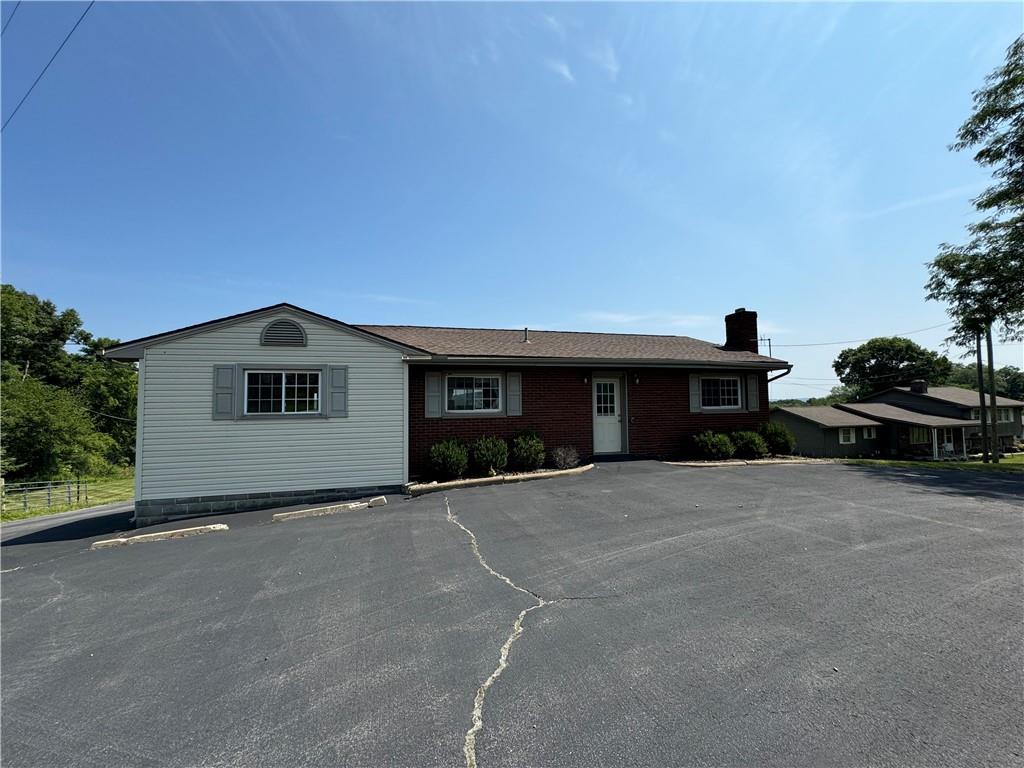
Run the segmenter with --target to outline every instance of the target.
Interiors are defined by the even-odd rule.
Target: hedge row
[[[528,431],[517,434],[508,441],[495,436],[484,436],[469,444],[454,437],[440,441],[431,446],[429,453],[430,464],[437,478],[442,480],[462,478],[470,469],[474,476],[494,476],[508,469],[519,471],[535,471],[544,464],[546,456],[545,445],[536,433]],[[573,446],[559,446],[551,451],[551,462],[559,469],[574,467],[579,463],[578,453]]]
[[[795,438],[785,426],[775,423],[767,423],[762,425],[758,431],[738,431],[730,434],[705,431],[693,437],[691,441],[692,453],[701,458],[709,460],[726,460],[734,457],[742,459],[756,459],[771,455],[790,455],[795,447]]]

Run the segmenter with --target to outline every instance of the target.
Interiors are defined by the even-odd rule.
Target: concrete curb
[[[273,514],[271,522],[281,522],[290,520],[324,516],[350,511],[354,511],[386,505],[388,500],[383,495],[372,498],[365,502],[353,502]]]
[[[93,542],[90,548],[94,550],[124,546],[132,544],[181,538],[215,532],[230,530],[226,524],[211,524],[202,526],[137,535],[129,537],[118,538]]]
[[[711,467],[729,467],[775,465],[812,465],[841,463],[842,460],[806,458],[808,459],[774,459],[750,460],[704,461],[668,461],[662,462],[673,466],[696,467],[702,468]]]
[[[405,492],[414,497],[430,493],[447,490],[501,484],[522,482],[559,477],[578,475],[586,472],[594,468],[594,464],[588,464],[583,466],[562,470],[554,470],[534,473],[497,475],[492,477],[457,480],[439,483],[411,484],[405,486]]]

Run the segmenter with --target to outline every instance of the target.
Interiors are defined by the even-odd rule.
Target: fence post
[[[52,508],[52,482],[47,482],[47,507],[48,509]]]
[[[81,503],[81,479],[80,477],[76,479],[76,503]]]
[[[22,504],[23,508],[23,512],[28,513],[28,493],[25,491],[23,491],[22,496],[23,500]]]
[[[0,476],[0,517],[6,510],[6,484],[3,478]]]
[[[67,504],[71,506],[72,500],[72,490],[71,481],[66,481],[66,490]]]
[[[88,504],[89,501],[89,483],[87,479],[85,482],[85,499]]]

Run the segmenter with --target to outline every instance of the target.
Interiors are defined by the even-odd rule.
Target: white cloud
[[[576,80],[571,70],[566,62],[562,60],[552,59],[545,60],[545,65],[549,70],[563,78],[567,83],[575,85]]]
[[[548,14],[542,14],[542,19],[544,23],[551,31],[564,38],[565,33],[564,28],[560,21],[555,16]]]
[[[914,198],[903,200],[881,208],[871,211],[847,214],[844,218],[856,220],[872,219],[953,199],[960,198],[967,200],[980,193],[985,186],[984,182],[954,187],[937,193]]]
[[[620,70],[620,66],[615,49],[609,42],[605,41],[599,46],[592,49],[587,53],[588,57],[604,70],[605,70],[612,82],[616,81]]]

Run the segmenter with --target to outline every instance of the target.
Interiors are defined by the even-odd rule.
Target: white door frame
[[[593,376],[592,391],[592,419],[593,449],[595,455],[612,455],[624,453],[626,449],[626,439],[624,435],[625,416],[624,399],[625,381],[623,376],[615,374],[598,374]],[[598,437],[597,386],[599,382],[614,384],[615,400],[615,416],[617,427],[617,447],[612,450],[599,450]]]

